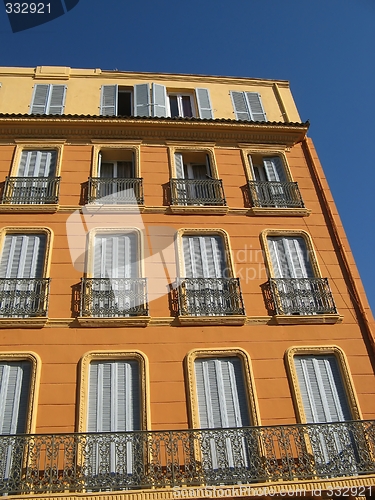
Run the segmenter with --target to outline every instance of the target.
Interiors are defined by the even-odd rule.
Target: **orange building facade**
[[[347,240],[306,123],[301,122],[287,82],[256,79],[116,72],[52,67],[0,68],[0,172],[2,187],[0,210],[1,244],[0,277],[0,492],[16,498],[126,498],[149,499],[228,496],[370,496],[375,486],[375,396],[373,319]]]

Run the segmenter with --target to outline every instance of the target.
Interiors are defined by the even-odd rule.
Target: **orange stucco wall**
[[[175,429],[188,427],[189,411],[187,402],[183,361],[189,350],[202,348],[239,347],[248,352],[251,357],[262,425],[295,423],[296,416],[284,362],[284,353],[290,346],[307,345],[337,345],[346,353],[363,418],[375,418],[375,379],[372,365],[373,355],[367,335],[347,287],[347,277],[333,243],[331,230],[327,225],[327,211],[319,199],[301,143],[286,154],[293,179],[298,182],[306,207],[312,210],[310,217],[292,217],[250,216],[234,211],[226,215],[174,215],[166,212],[141,214],[147,232],[153,226],[171,227],[176,230],[183,228],[218,228],[228,232],[236,276],[241,278],[241,285],[247,316],[263,316],[267,314],[261,287],[268,279],[259,235],[265,228],[306,230],[312,237],[322,276],[328,278],[339,313],[344,316],[341,324],[276,325],[254,324],[243,326],[150,326],[143,328],[81,328],[73,322],[71,328],[49,326],[39,329],[0,329],[0,352],[31,351],[38,353],[42,361],[36,432],[70,432],[77,430],[76,407],[79,391],[79,361],[86,352],[98,350],[140,350],[149,359],[151,418],[151,429]],[[50,268],[51,290],[49,305],[49,318],[72,318],[72,287],[78,284],[83,273],[72,265],[66,233],[66,222],[80,202],[82,186],[91,174],[92,146],[66,143],[63,152],[61,173],[60,207],[67,209],[53,214],[10,212],[0,214],[0,227],[49,227],[54,234]],[[164,206],[163,187],[170,181],[167,146],[149,144],[141,146],[141,175],[144,179],[145,207],[160,207]],[[215,148],[218,173],[223,182],[227,203],[230,208],[244,208],[243,188],[247,181],[240,149],[235,147]],[[15,147],[9,144],[0,146],[0,181],[9,175]],[[359,282],[361,297],[368,309],[366,300],[344,232],[329,193],[337,226],[348,255],[354,280]],[[168,295],[150,302],[150,317],[171,317]],[[320,171],[322,181],[326,187],[325,175]]]

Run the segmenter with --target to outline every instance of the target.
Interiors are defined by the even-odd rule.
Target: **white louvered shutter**
[[[295,364],[303,403],[306,417],[308,423],[321,423],[350,420],[352,417],[338,363],[335,355],[325,355],[323,356],[295,356]]]
[[[47,114],[47,105],[50,85],[46,84],[35,84],[34,89],[30,110],[30,114]]]
[[[96,235],[94,243],[94,278],[134,278],[138,277],[138,271],[137,237],[133,232],[120,234]]]
[[[217,235],[209,236],[183,236],[183,244],[185,268],[185,277],[198,278],[220,278],[225,276],[226,260],[223,242],[221,237]]]
[[[39,278],[43,276],[45,254],[46,238],[44,234],[31,234],[27,235],[15,234],[6,234],[0,262],[0,278]]]
[[[183,157],[181,153],[175,153],[175,159],[176,177],[179,179],[181,179],[185,178],[184,170]]]
[[[101,87],[100,110],[100,116],[117,116],[118,110],[118,85],[104,85]]]
[[[51,85],[49,90],[50,96],[49,94],[49,99],[47,113],[53,115],[61,115],[64,113],[64,109],[66,92],[66,85]]]
[[[274,182],[285,182],[286,180],[284,171],[280,157],[272,157],[270,158],[264,158],[263,161],[265,173],[266,173],[267,181]]]
[[[167,97],[166,87],[163,85],[152,83],[152,95],[153,117],[167,117],[166,105]]]
[[[262,121],[260,122],[266,121],[266,115],[263,108],[261,100],[260,94],[252,92],[246,92],[246,97],[251,117],[250,119],[254,121]]]
[[[17,434],[26,432],[26,427],[27,413],[29,401],[29,392],[31,368],[30,362],[26,361],[21,361],[17,362],[0,362],[0,434]]]
[[[202,119],[214,119],[213,112],[210,97],[209,90],[205,88],[197,88],[196,91],[196,97],[198,106],[199,116]]]
[[[267,237],[274,277],[279,278],[310,278],[314,277],[314,274],[307,249],[305,241],[302,237]]]
[[[134,115],[142,117],[150,117],[150,89],[149,84],[138,84],[134,86]]]
[[[244,92],[232,91],[230,92],[236,117],[237,120],[246,121],[252,120],[250,115],[247,102],[246,97]]]
[[[52,177],[55,175],[56,167],[57,152],[52,150],[50,151],[31,151],[23,150],[21,156],[18,172],[18,177]]]

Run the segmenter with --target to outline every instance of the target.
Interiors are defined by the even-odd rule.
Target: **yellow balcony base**
[[[267,208],[253,207],[248,211],[247,215],[266,216],[303,216],[305,217],[311,215],[311,210],[304,208]]]
[[[183,326],[198,325],[208,326],[213,325],[230,325],[239,326],[244,325],[247,319],[245,315],[234,315],[232,316],[178,316],[179,323]]]
[[[23,318],[0,318],[0,329],[3,328],[41,328],[45,326],[48,320],[48,317],[27,317]]]
[[[151,316],[140,316],[138,317],[123,317],[119,318],[115,317],[111,318],[87,317],[81,317],[77,318],[79,324],[83,327],[140,327],[144,327],[148,325],[151,319]]]
[[[196,214],[221,215],[226,215],[229,209],[227,206],[212,206],[204,205],[206,206],[199,205],[193,206],[175,205],[171,205],[169,208],[170,213],[175,214]]]
[[[0,213],[7,212],[13,212],[34,213],[55,213],[60,209],[58,204],[2,204],[0,206]]]
[[[275,315],[274,318],[277,324],[287,325],[292,324],[333,324],[342,322],[344,316],[337,314],[318,314],[314,315]]]

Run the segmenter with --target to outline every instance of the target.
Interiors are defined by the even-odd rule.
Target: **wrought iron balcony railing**
[[[59,195],[60,177],[6,177],[4,192],[2,199],[2,204],[57,204]]]
[[[110,178],[90,177],[88,183],[88,203],[96,203],[108,205],[144,205],[143,188],[143,178]]]
[[[220,316],[243,315],[245,314],[241,291],[239,278],[177,278],[179,306],[179,314],[183,316]]]
[[[297,183],[295,182],[279,182],[257,181],[249,181],[248,184],[253,207],[265,208],[268,207],[283,208],[304,208],[304,204]]]
[[[274,303],[276,314],[285,315],[302,315],[325,314],[336,314],[337,311],[327,278],[270,278],[269,283]]]
[[[147,282],[146,278],[82,278],[81,283],[81,306],[80,315],[84,317],[115,317],[144,316],[148,316],[147,289]]]
[[[50,280],[46,278],[0,278],[0,317],[43,317],[47,316],[48,304],[49,286]]]
[[[352,421],[321,424],[301,424],[277,426],[198,430],[150,431],[103,433],[36,435],[16,435],[0,436],[0,495],[5,494],[74,492],[117,491],[131,489],[145,489],[170,487],[226,485],[318,479],[329,479],[347,476],[361,476],[375,473],[375,421]],[[333,484],[330,480],[327,489]]]
[[[172,205],[181,205],[194,206],[198,205],[221,206],[225,206],[226,202],[221,179],[175,179],[170,179],[171,195],[171,199]]]

